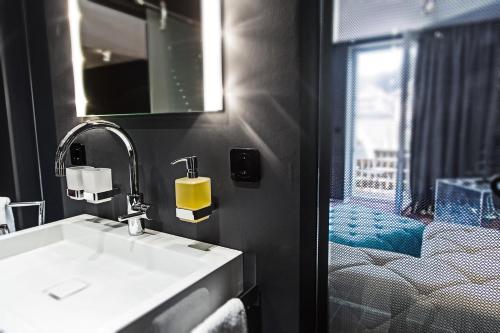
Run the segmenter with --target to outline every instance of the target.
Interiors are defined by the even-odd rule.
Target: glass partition
[[[457,1],[385,2],[348,1],[338,0],[334,7],[333,30],[328,60],[336,65],[326,91],[338,99],[325,107],[332,121],[328,140],[332,141],[330,175],[328,290],[330,332],[465,332],[498,332],[500,325],[500,202],[489,182],[500,170],[500,1],[476,1],[466,4]]]

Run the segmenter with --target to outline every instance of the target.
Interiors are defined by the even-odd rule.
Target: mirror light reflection
[[[92,0],[68,0],[68,13],[69,19],[77,116],[81,117],[88,116],[125,115],[222,111],[223,107],[221,6],[220,0],[197,0],[160,2]]]

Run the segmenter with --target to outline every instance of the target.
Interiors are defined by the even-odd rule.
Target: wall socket
[[[230,150],[230,159],[231,177],[234,181],[241,182],[249,182],[256,183],[260,181],[261,177],[260,154],[258,150],[253,148],[236,148]]]

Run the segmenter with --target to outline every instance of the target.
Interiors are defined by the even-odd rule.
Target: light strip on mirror
[[[83,83],[83,74],[84,56],[81,47],[80,38],[81,14],[78,2],[78,0],[68,0],[68,12],[70,32],[72,60],[74,81],[75,99],[76,112],[78,117],[82,117],[86,115],[87,100],[85,94]]]
[[[201,0],[202,35],[203,57],[203,77],[204,99],[204,110],[209,112],[222,110],[223,106],[222,62],[222,46],[221,0]]]

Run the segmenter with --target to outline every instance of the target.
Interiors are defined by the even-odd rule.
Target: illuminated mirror
[[[68,0],[68,11],[71,35],[71,43],[75,89],[75,102],[78,116],[90,116],[154,114],[221,111],[223,107],[222,63],[221,54],[221,9],[220,0],[170,0],[166,1],[142,0]]]

